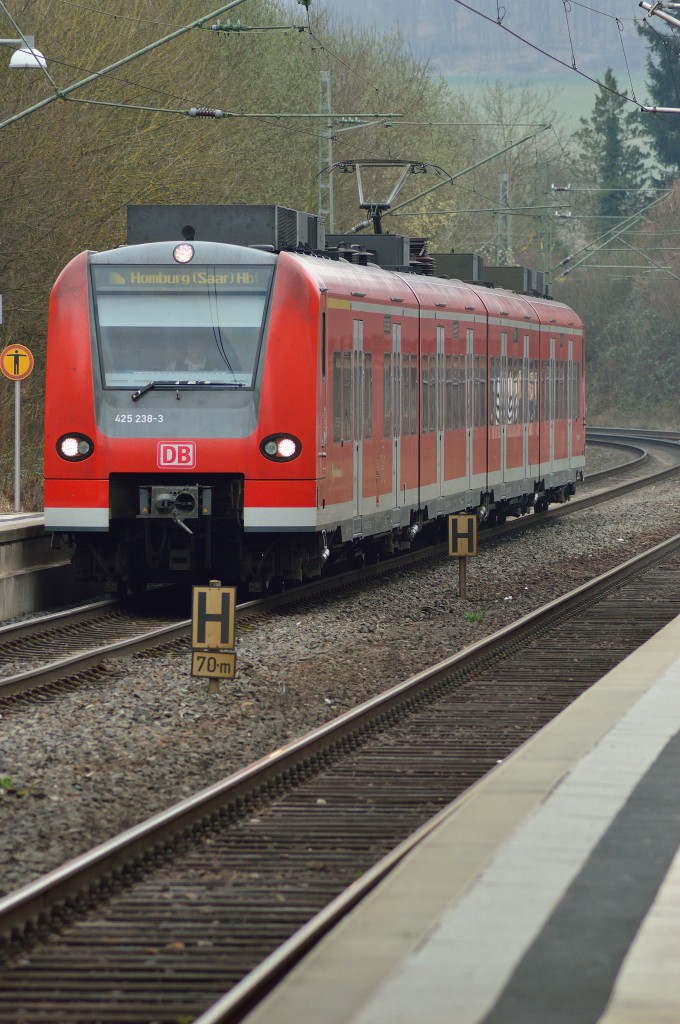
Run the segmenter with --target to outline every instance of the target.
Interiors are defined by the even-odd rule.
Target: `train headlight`
[[[193,259],[195,252],[194,248],[190,243],[187,242],[176,245],[173,251],[173,257],[176,262],[184,264],[188,263]]]
[[[61,436],[57,442],[56,448],[60,457],[70,462],[77,462],[86,459],[93,453],[94,445],[91,439],[83,434],[74,432]]]
[[[291,461],[298,457],[301,451],[301,442],[294,435],[281,434],[267,436],[260,444],[260,450],[265,457],[273,461],[280,462],[286,462]]]

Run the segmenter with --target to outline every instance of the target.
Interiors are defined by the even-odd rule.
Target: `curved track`
[[[680,564],[680,536],[408,681],[296,742],[0,901],[0,924],[11,960],[0,974],[0,1020],[35,1019],[58,1006],[60,1021],[142,1022],[192,1019],[215,1003],[205,1021],[232,1020],[400,857],[415,831],[610,668],[676,614]],[[54,925],[63,932],[32,952],[26,944],[46,936]]]
[[[113,600],[97,601],[83,607],[14,623],[0,628],[0,700],[25,695],[45,692],[47,688],[77,686],[107,660],[180,641],[185,642],[191,627],[190,619],[180,618],[170,610],[153,610],[153,595],[148,595],[147,603],[124,606]],[[538,515],[541,522],[573,513],[649,485],[680,471],[680,446],[676,436],[593,429],[588,432],[588,442],[627,449],[634,456],[630,462],[590,476],[576,500]],[[295,588],[288,593],[239,605],[236,616],[239,621],[251,614],[266,614],[269,609],[337,587],[362,584],[376,575],[397,571],[414,561],[440,556],[447,546],[440,545],[413,551],[375,566],[357,569]],[[480,532],[481,543],[503,534],[530,529],[537,523],[533,515],[529,515]],[[612,486],[598,490],[601,481],[611,479]],[[27,666],[16,672],[18,665]]]

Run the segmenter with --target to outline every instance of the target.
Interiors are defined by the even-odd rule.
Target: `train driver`
[[[166,369],[171,370],[190,373],[206,369],[214,368],[214,360],[209,358],[208,344],[205,338],[200,335],[194,335],[189,340],[183,353],[171,362]]]

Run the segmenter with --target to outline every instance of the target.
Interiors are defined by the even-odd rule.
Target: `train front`
[[[45,411],[45,527],[75,546],[74,565],[78,578],[105,581],[111,589],[140,591],[147,583],[219,577],[226,583],[250,583],[253,590],[265,589],[272,579],[300,574],[301,562],[320,558],[315,534],[290,543],[289,531],[309,531],[315,506],[314,407],[318,315],[312,288],[285,282],[296,271],[290,261],[281,271],[276,254],[215,242],[153,242],[75,257],[58,278],[50,300]],[[273,299],[276,292],[295,294],[291,301]]]

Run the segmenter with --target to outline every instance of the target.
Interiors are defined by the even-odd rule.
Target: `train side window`
[[[360,442],[363,436],[363,347],[363,320],[354,320],[353,327],[354,367],[353,408],[353,437]]]
[[[528,387],[529,419],[530,424],[536,422],[537,418],[538,380],[538,364],[537,360],[529,360],[529,383]]]
[[[569,363],[565,360],[563,364],[563,383],[564,419],[568,418],[569,414],[569,384],[570,380]]]
[[[429,357],[429,373],[428,377],[429,391],[429,431],[436,431],[436,377],[437,367],[436,356],[433,355]]]
[[[372,354],[367,352],[364,356],[364,436],[368,439],[372,438],[372,421],[373,417],[372,402],[373,393],[372,388]]]
[[[522,423],[528,423],[528,359],[524,357],[521,361],[521,409]],[[525,337],[525,343],[527,340]]]
[[[409,434],[409,384],[410,380],[409,373],[409,355],[402,355],[402,377],[401,381],[402,391],[402,400],[401,417],[402,421],[401,430],[403,436]]]
[[[391,401],[392,385],[391,362],[391,354],[385,354],[383,358],[383,424],[384,438],[391,437]]]
[[[444,359],[445,337],[445,327],[437,327],[437,429],[440,433],[444,429],[445,409],[445,364]]]
[[[520,422],[520,361],[518,357],[513,357],[512,362],[512,422],[516,423]]]
[[[478,403],[479,405],[477,417],[477,426],[486,426],[487,408],[487,377],[486,360],[480,356],[478,371]]]
[[[427,356],[422,356],[421,377],[421,432],[426,433],[428,428],[429,418],[429,397],[428,374],[428,363]]]
[[[352,353],[346,350],[343,354],[342,419],[342,439],[348,441],[352,439]]]
[[[447,430],[452,429],[453,425],[453,356],[449,354],[446,355],[445,376],[445,406],[446,410],[445,427]]]
[[[342,358],[342,354],[336,350],[333,354],[333,440],[338,443],[341,439],[341,422],[342,378],[341,372]]]
[[[474,386],[475,382],[473,357],[472,353],[474,349],[474,328],[467,328],[466,332],[467,350],[468,354],[463,358],[465,390],[465,418],[464,423],[467,429],[473,427],[474,423]]]
[[[418,408],[417,404],[418,386],[418,364],[416,355],[410,355],[410,392],[411,398],[410,421],[410,434],[415,435],[418,431]]]
[[[549,419],[548,399],[548,389],[547,385],[548,377],[548,365],[545,361],[541,363],[541,406],[540,415],[542,420],[546,420]]]
[[[453,340],[459,340],[460,325],[458,320],[454,320],[452,323]]]
[[[490,355],[489,360],[489,425],[494,427],[495,423],[496,410],[495,395],[496,386],[495,373],[495,357]]]
[[[570,410],[569,396],[571,376],[569,362],[565,360],[564,365],[564,414],[565,418],[569,418]]]
[[[398,354],[394,354],[392,366],[393,378],[393,413],[392,417],[393,431],[394,438],[399,437],[400,429],[400,362]]]
[[[355,352],[354,365],[354,400],[353,417],[354,437],[357,441],[361,441],[363,434],[363,415],[362,401],[363,393],[362,388],[363,366],[363,353],[360,351]]]
[[[444,358],[442,353],[438,353],[436,358],[437,370],[437,429],[440,433],[443,429],[444,417]]]
[[[458,354],[458,360],[457,385],[458,403],[457,407],[458,417],[457,427],[464,428],[467,426],[467,406],[466,395],[467,391],[466,382],[466,356],[463,354]]]
[[[515,423],[519,423],[520,404],[519,401],[519,359],[515,356],[512,361],[512,417]]]

